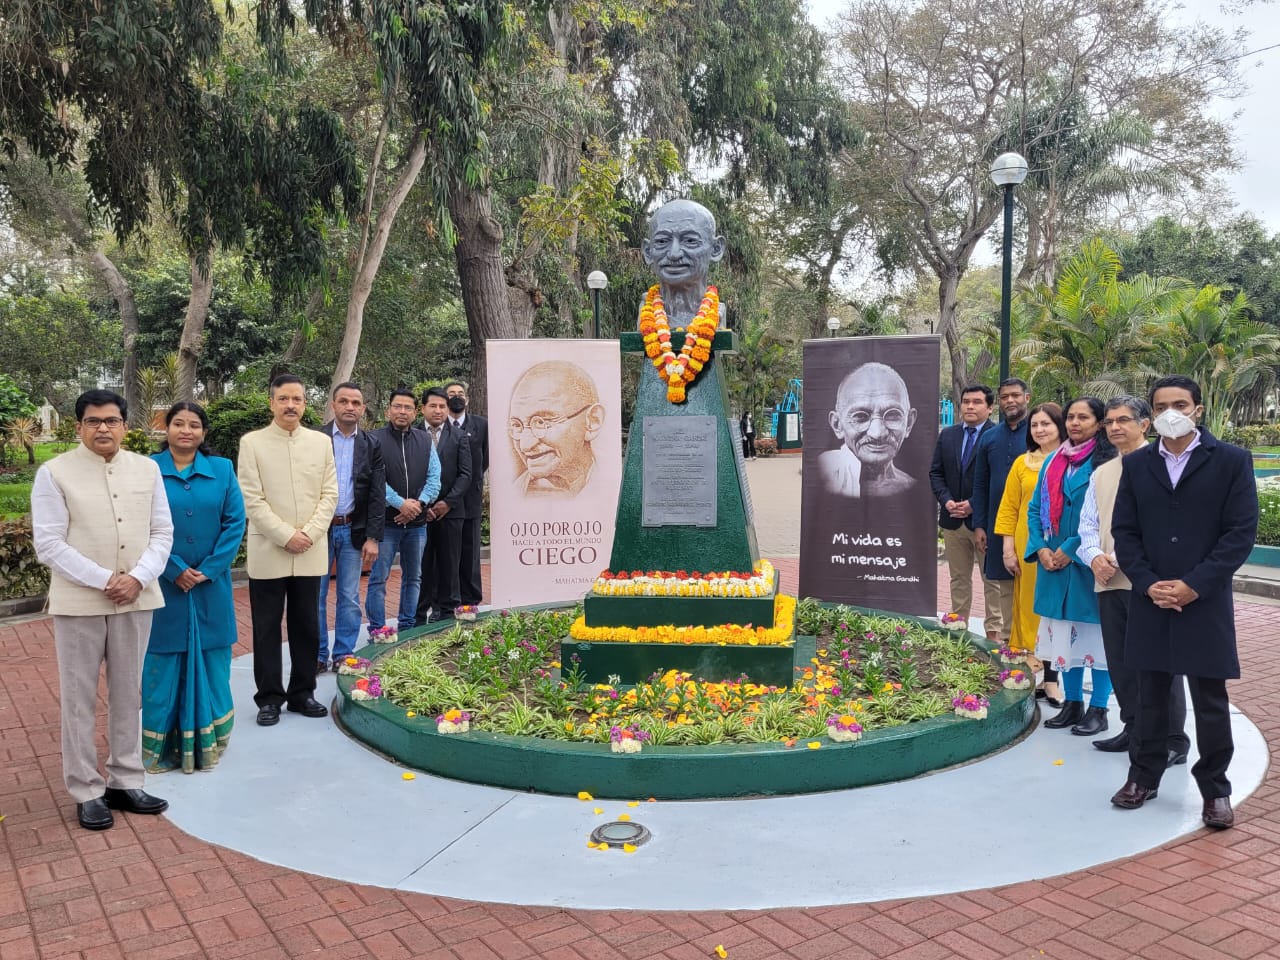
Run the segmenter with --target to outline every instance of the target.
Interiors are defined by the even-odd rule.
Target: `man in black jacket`
[[[332,394],[333,421],[320,429],[332,438],[339,490],[338,503],[328,533],[329,565],[335,569],[336,605],[333,657],[334,662],[353,653],[361,625],[359,589],[362,566],[377,559],[385,521],[385,470],[381,450],[376,440],[359,426],[365,412],[363,394],[358,384],[347,382],[335,387]],[[320,580],[319,609],[320,638],[317,672],[328,670],[327,600],[329,576],[327,572]]]
[[[460,571],[460,599],[464,606],[478,606],[482,601],[483,593],[480,558],[481,548],[481,528],[483,512],[483,486],[489,463],[488,423],[486,418],[469,412],[466,393],[467,385],[460,381],[453,381],[445,386],[448,403],[450,424],[464,433],[470,440],[472,468],[471,485],[464,499],[464,519],[461,536]]]
[[[969,385],[962,391],[960,409],[961,422],[942,430],[937,441],[930,470],[931,488],[940,505],[939,518],[950,575],[951,612],[968,619],[972,602],[972,578],[976,560],[981,575],[981,557],[976,545],[973,524],[972,497],[978,444],[983,431],[993,426],[989,418],[993,406],[994,392],[986,384]],[[998,639],[1001,631],[1001,611],[999,587],[983,577],[986,614],[984,626],[988,639]]]
[[[401,588],[397,620],[398,630],[415,626],[421,582],[421,562],[427,534],[426,506],[436,499],[440,488],[440,463],[426,433],[413,427],[416,410],[413,393],[398,387],[392,391],[387,413],[388,425],[373,433],[382,450],[386,474],[386,524],[377,559],[370,574],[366,598],[366,610],[371,629],[386,625],[385,597],[387,581],[396,552],[400,554]]]
[[[459,575],[462,532],[465,513],[464,500],[471,485],[472,471],[471,445],[468,437],[448,422],[447,398],[443,389],[433,387],[423,394],[424,431],[440,463],[440,493],[423,511],[427,522],[427,540],[422,557],[423,587],[417,608],[417,621],[422,622],[429,607],[431,611],[425,622],[453,619],[455,609],[461,604]]]

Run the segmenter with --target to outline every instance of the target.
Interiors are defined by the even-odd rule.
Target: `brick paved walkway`
[[[56,676],[50,620],[0,626],[0,856],[0,960],[59,958],[150,960],[185,957],[299,957],[446,960],[647,960],[699,960],[723,945],[730,960],[894,957],[915,960],[1010,958],[1280,958],[1280,777],[1273,771],[1240,810],[1236,829],[1220,833],[1199,832],[1144,855],[1049,880],[936,898],[805,910],[714,913],[589,912],[483,904],[357,886],[274,867],[187,837],[164,819],[120,815],[113,830],[94,834],[79,829],[61,783]],[[1236,610],[1245,680],[1232,684],[1232,698],[1273,743],[1280,726],[1280,672],[1274,651],[1276,607],[1240,602]],[[1018,843],[1032,858],[1041,844],[1071,842],[1035,817],[1035,800],[1010,788],[1008,809],[991,813],[992,843]],[[821,850],[796,850],[837,883],[842,871],[871,869],[873,865],[825,863]],[[247,595],[237,590],[239,635],[248,637]],[[795,584],[795,561],[778,563],[788,586]],[[1098,797],[1098,816],[1143,815],[1115,813]]]

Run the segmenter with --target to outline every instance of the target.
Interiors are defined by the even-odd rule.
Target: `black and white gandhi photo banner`
[[[489,411],[492,604],[497,607],[580,599],[610,561],[621,472],[621,359],[616,340],[488,340],[487,349]]]
[[[804,345],[802,485],[800,595],[926,617],[936,615],[937,541],[937,506],[930,489],[928,473],[938,432],[940,342],[933,335],[809,340]]]

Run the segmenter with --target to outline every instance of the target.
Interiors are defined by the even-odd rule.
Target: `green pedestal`
[[[775,594],[746,598],[714,597],[600,596],[589,594],[584,601],[584,616],[587,627],[614,626],[636,627],[669,625],[711,627],[729,624],[761,626],[768,628],[774,627]]]
[[[712,358],[694,382],[686,387],[686,401],[680,405],[668,402],[665,385],[646,356],[629,434],[610,565],[610,570],[686,570],[704,572],[718,570],[750,571],[759,559],[741,449],[727,416],[728,404],[727,390],[720,373],[720,353],[731,352],[736,341],[730,331],[719,331],[714,339]],[[644,427],[645,417],[709,416],[718,418],[717,456],[718,511],[715,527],[675,526],[645,527],[641,526]],[[640,333],[628,333],[620,337],[624,352],[643,351]],[[683,334],[672,334],[673,349],[678,351],[683,343]]]
[[[705,644],[662,644],[565,641],[560,651],[565,659],[576,655],[585,680],[594,683],[606,683],[611,676],[618,676],[623,684],[641,682],[654,674],[674,669],[689,673],[695,678],[716,682],[747,677],[754,683],[787,688],[795,678],[797,652],[794,638],[789,645],[750,646]]]

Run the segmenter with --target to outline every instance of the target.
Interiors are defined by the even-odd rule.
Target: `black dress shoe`
[[[1047,728],[1054,729],[1061,729],[1073,726],[1081,720],[1084,714],[1084,706],[1082,701],[1067,701],[1064,707],[1053,717],[1045,721],[1043,725]]]
[[[1228,829],[1234,825],[1234,815],[1229,797],[1219,797],[1205,800],[1202,812],[1202,819],[1206,826],[1216,829]]]
[[[1172,748],[1168,750],[1166,767],[1169,768],[1187,763],[1188,755],[1186,751],[1180,751]]]
[[[1127,752],[1129,747],[1129,734],[1126,728],[1115,736],[1108,738],[1093,741],[1093,747],[1101,751],[1114,753]]]
[[[1105,708],[1092,706],[1087,709],[1081,721],[1071,728],[1071,734],[1079,736],[1094,736],[1108,729],[1108,710]]]
[[[110,808],[137,814],[155,815],[163,812],[169,807],[168,801],[148,794],[141,789],[135,788],[130,789],[112,788],[106,788],[104,798],[105,804]]]
[[[327,716],[328,712],[327,708],[312,697],[311,697],[297,703],[292,703],[288,705],[287,709],[291,712],[299,713],[306,717],[319,718]]]
[[[81,827],[88,830],[104,830],[113,826],[114,820],[111,812],[103,798],[97,798],[83,803],[77,803],[76,807],[78,821]]]
[[[427,619],[427,623],[433,623],[454,620],[456,616],[452,610],[442,610],[433,612]]]
[[[260,707],[257,714],[257,724],[261,726],[269,726],[277,724],[280,718],[280,707],[276,704],[267,704]]]
[[[329,662],[324,660],[318,660],[316,669],[317,675],[328,671],[330,666]]]
[[[1146,801],[1155,799],[1159,791],[1155,788],[1148,788],[1133,781],[1129,781],[1110,799],[1112,804],[1123,809],[1136,809],[1141,807]]]

